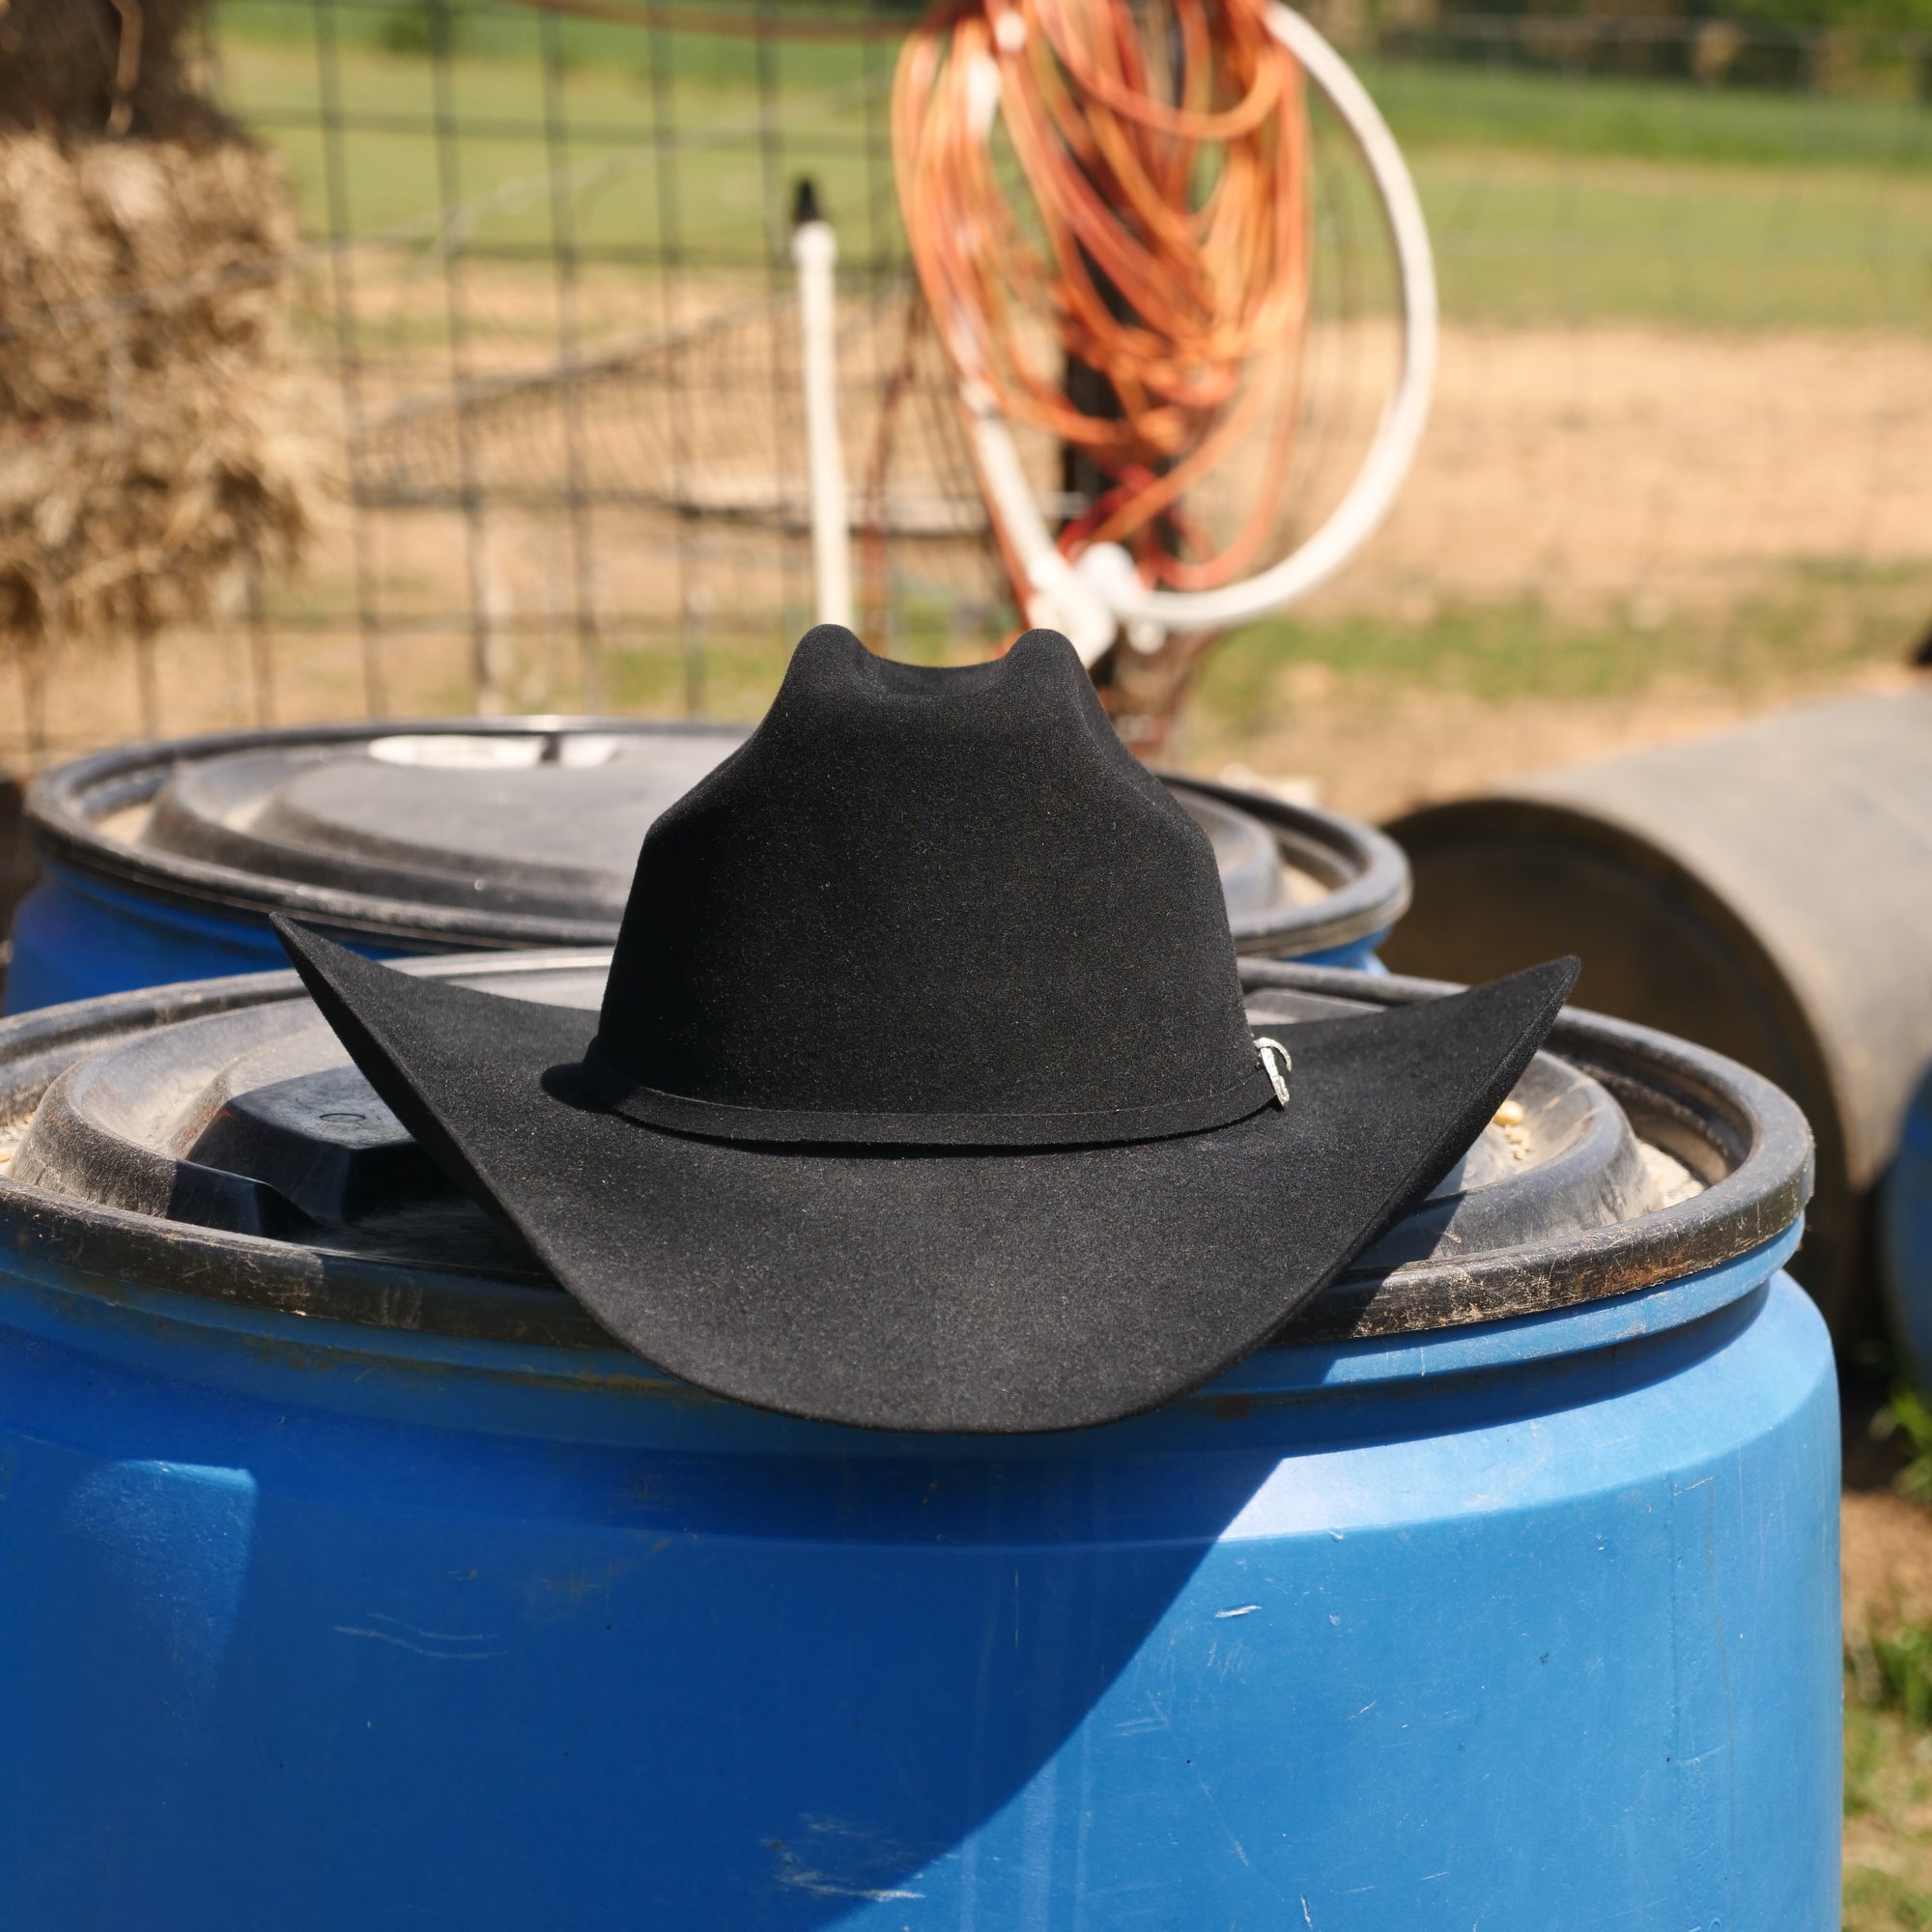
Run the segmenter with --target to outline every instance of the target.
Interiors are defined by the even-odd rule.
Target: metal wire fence
[[[788,212],[801,182],[812,179],[840,216],[843,428],[857,463],[871,614],[890,644],[912,633],[983,631],[1002,594],[980,508],[905,271],[883,120],[896,21],[885,12],[660,14],[586,25],[552,10],[299,0],[315,63],[312,90],[284,60],[293,19],[252,8],[253,48],[230,15],[223,92],[317,184],[327,246],[324,328],[341,398],[350,519],[338,588],[353,588],[363,705],[713,705],[742,700],[737,672],[806,620],[808,519]],[[341,620],[326,604],[308,614],[320,632]]]
[[[303,242],[262,274],[291,275],[293,345],[329,445],[334,506],[293,576],[240,575],[219,619],[144,639],[71,639],[18,673],[19,704],[0,708],[0,769],[19,770],[109,739],[303,717],[482,709],[756,712],[810,610],[797,317],[787,237],[798,182],[810,178],[839,235],[839,388],[863,626],[880,647],[930,659],[977,654],[1013,620],[934,340],[908,275],[886,129],[892,65],[907,14],[879,0],[810,9],[776,0],[671,10],[616,0],[227,0],[212,17],[206,84],[250,133],[281,156]],[[1679,621],[1747,622],[1786,581],[1932,587],[1932,49],[1919,40],[1629,18],[1465,17],[1377,22],[1335,6],[1324,18],[1382,103],[1412,159],[1441,261],[1446,340],[1435,414],[1421,465],[1392,524],[1306,617],[1428,623],[1435,612],[1520,604],[1604,611],[1662,640]],[[1375,214],[1331,149],[1321,279],[1335,345],[1312,392],[1311,506],[1377,406],[1373,364],[1389,317]]]

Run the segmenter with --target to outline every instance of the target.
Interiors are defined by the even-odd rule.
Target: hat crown
[[[960,669],[927,669],[877,659],[844,629],[823,625],[800,641],[774,705],[753,737],[653,824],[643,845],[609,980],[594,1057],[606,1072],[663,1095],[775,1114],[983,1119],[1035,1118],[1158,1110],[1250,1086],[1256,1073],[1216,866],[1208,838],[1118,740],[1072,648],[1053,632],[1028,632],[1003,659]]]

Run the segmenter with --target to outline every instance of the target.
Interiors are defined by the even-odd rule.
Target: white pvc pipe
[[[1029,621],[1065,630],[1090,667],[1122,631],[1135,648],[1151,652],[1168,633],[1223,630],[1281,609],[1330,577],[1383,521],[1410,469],[1426,423],[1437,356],[1439,298],[1423,210],[1401,153],[1380,112],[1347,64],[1307,20],[1283,4],[1269,9],[1269,27],[1330,103],[1362,156],[1381,200],[1397,260],[1404,322],[1403,358],[1396,387],[1354,482],[1321,526],[1291,555],[1251,579],[1205,592],[1149,590],[1119,545],[1095,545],[1071,565],[1062,556],[1029,487],[1006,425],[982,391],[976,409],[972,384],[963,388],[990,507],[1037,592],[1026,603]],[[1058,619],[1065,611],[1077,614],[1080,631]]]
[[[1006,505],[1022,505],[1039,539],[1019,547],[1029,588],[1024,602],[1029,625],[1058,631],[1069,638],[1084,665],[1093,666],[1110,647],[1117,628],[1113,611],[1052,541],[1036,504],[1014,443],[985,384],[970,381],[961,384],[960,395],[970,421],[978,469],[994,513],[1011,532]]]
[[[836,235],[828,222],[812,218],[795,229],[791,245],[798,280],[816,622],[851,627],[853,622],[848,503],[838,422],[836,341]]]

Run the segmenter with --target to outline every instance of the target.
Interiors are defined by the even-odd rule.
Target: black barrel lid
[[[602,1336],[509,1233],[445,1182],[361,1078],[290,974],[102,1000],[0,1026],[0,1235],[58,1227],[63,1251],[89,1270],[358,1321],[585,1344]],[[1587,1015],[1565,1015],[1557,1047],[1538,1056],[1504,1108],[1444,1182],[1292,1325],[1294,1337],[1405,1332],[1481,1321],[1623,1292],[1742,1253],[1791,1224],[1808,1187],[1808,1141],[1795,1110],[1774,1088],[1712,1055]],[[1253,1015],[1287,1030],[1311,1017],[1426,996],[1439,987],[1264,962],[1246,969]],[[526,954],[410,965],[494,992],[589,1009],[600,999],[605,960]]]
[[[38,780],[27,804],[35,842],[47,859],[159,897],[253,912],[289,911],[353,938],[386,941],[402,950],[611,943],[647,825],[746,737],[745,726],[720,724],[521,718],[242,733],[117,750],[64,767]],[[1251,952],[1306,953],[1356,942],[1389,927],[1407,902],[1406,861],[1382,835],[1336,816],[1167,774],[1163,778],[1214,845],[1237,947]]]
[[[143,849],[233,867],[266,880],[284,880],[437,906],[500,909],[531,916],[619,920],[645,828],[745,739],[736,726],[675,732],[394,733],[327,750],[276,747],[179,763],[160,788],[136,840]]]

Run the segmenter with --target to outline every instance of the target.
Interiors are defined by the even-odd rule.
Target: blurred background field
[[[756,716],[810,603],[785,213],[796,178],[811,175],[839,232],[847,461],[861,497],[886,389],[901,373],[908,279],[884,120],[903,15],[880,6],[572,18],[525,7],[415,0],[225,0],[204,51],[214,93],[281,160],[304,237],[296,325],[343,440],[344,498],[294,580],[236,587],[229,622],[157,638],[148,689],[112,657],[39,667],[0,750],[13,768],[129,734],[370,712],[608,708]],[[1892,680],[1932,622],[1932,60],[1910,24],[1332,12],[1325,19],[1381,100],[1414,169],[1439,258],[1445,325],[1441,374],[1425,451],[1393,519],[1346,575],[1301,610],[1233,638],[1211,658],[1176,749],[1183,762],[1310,781],[1337,808],[1376,816],[1582,751],[1699,729],[1790,694]],[[899,451],[861,574],[873,640],[912,657],[972,657],[1009,629],[1013,617],[932,355],[924,355],[889,428]],[[1321,214],[1355,308],[1340,355],[1368,359],[1387,305],[1361,185],[1334,169]]]

